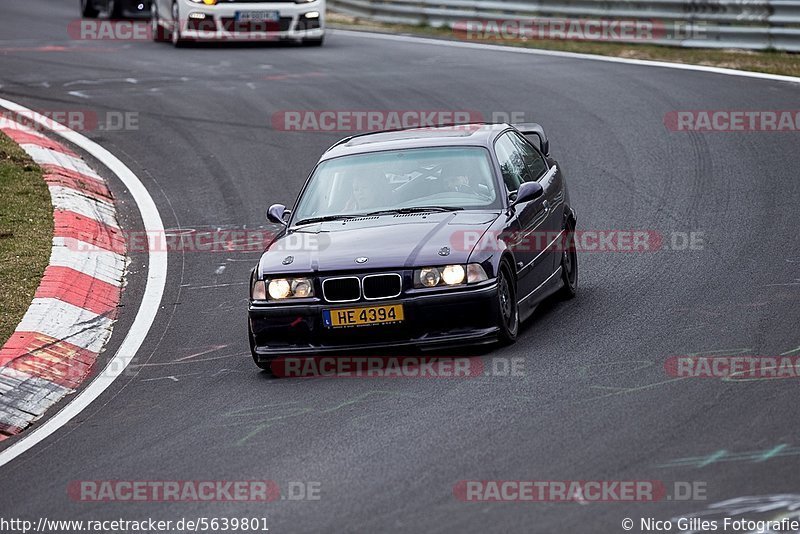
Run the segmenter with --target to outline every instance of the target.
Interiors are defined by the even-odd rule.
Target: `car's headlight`
[[[316,0],[295,0],[293,1],[297,4],[303,4],[310,3]]]
[[[483,267],[479,264],[467,264],[467,282],[468,284],[481,282],[487,280],[488,277]]]
[[[310,279],[296,279],[292,281],[291,287],[292,295],[296,297],[308,297],[313,295],[313,288],[312,283]]]
[[[217,0],[191,0],[191,2],[199,4],[212,5],[213,5],[217,4]]]
[[[455,264],[438,267],[428,267],[416,270],[414,273],[414,286],[420,288],[425,287],[448,286],[454,286],[466,283],[475,283],[486,280],[487,276],[483,268],[478,264],[473,264],[465,265]]]
[[[419,270],[415,276],[415,284],[418,284],[423,287],[433,287],[439,284],[441,280],[441,274],[438,268],[434,267],[426,268]]]
[[[289,281],[285,279],[277,279],[275,280],[271,280],[268,285],[268,290],[270,298],[277,300],[286,298],[291,295],[291,285]]]
[[[266,300],[266,286],[265,281],[255,280],[251,287],[251,300]]]
[[[463,283],[465,278],[465,268],[461,265],[449,265],[441,269],[442,280],[447,285],[455,285]]]
[[[266,285],[266,292],[271,300],[281,300],[294,297],[299,298],[314,296],[313,283],[310,278],[284,278],[280,279],[273,279],[266,282],[260,282]]]

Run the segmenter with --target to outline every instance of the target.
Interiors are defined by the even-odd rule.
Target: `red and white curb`
[[[0,350],[0,441],[20,432],[93,374],[95,362],[111,334],[121,293],[126,262],[124,238],[117,221],[113,198],[104,180],[70,149],[17,122],[2,118],[0,129],[21,146],[44,171],[54,210],[54,235],[50,261],[30,307],[10,338]]]

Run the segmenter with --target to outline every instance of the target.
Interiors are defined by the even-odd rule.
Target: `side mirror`
[[[291,214],[291,210],[287,210],[285,206],[281,204],[274,204],[268,208],[267,213],[267,221],[270,222],[283,225],[287,225],[286,217]]]
[[[512,207],[518,204],[539,198],[543,193],[543,186],[538,182],[533,181],[521,184],[517,192],[516,197],[511,204]]]

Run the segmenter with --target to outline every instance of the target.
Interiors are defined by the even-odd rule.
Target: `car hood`
[[[330,271],[374,270],[454,263],[466,263],[472,250],[472,246],[498,216],[499,212],[473,212],[460,212],[389,215],[320,223],[289,230],[271,244],[262,256],[259,267],[260,274],[325,272]],[[367,258],[362,264],[355,260]]]

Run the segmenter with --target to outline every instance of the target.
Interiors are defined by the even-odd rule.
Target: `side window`
[[[523,161],[533,180],[537,179],[548,170],[547,164],[543,157],[522,137],[518,133],[509,134],[514,142],[516,148],[522,155]]]
[[[531,179],[524,163],[522,156],[516,146],[509,133],[505,133],[496,140],[495,145],[495,150],[500,166],[503,178],[508,191],[515,191],[519,188],[520,184]]]

